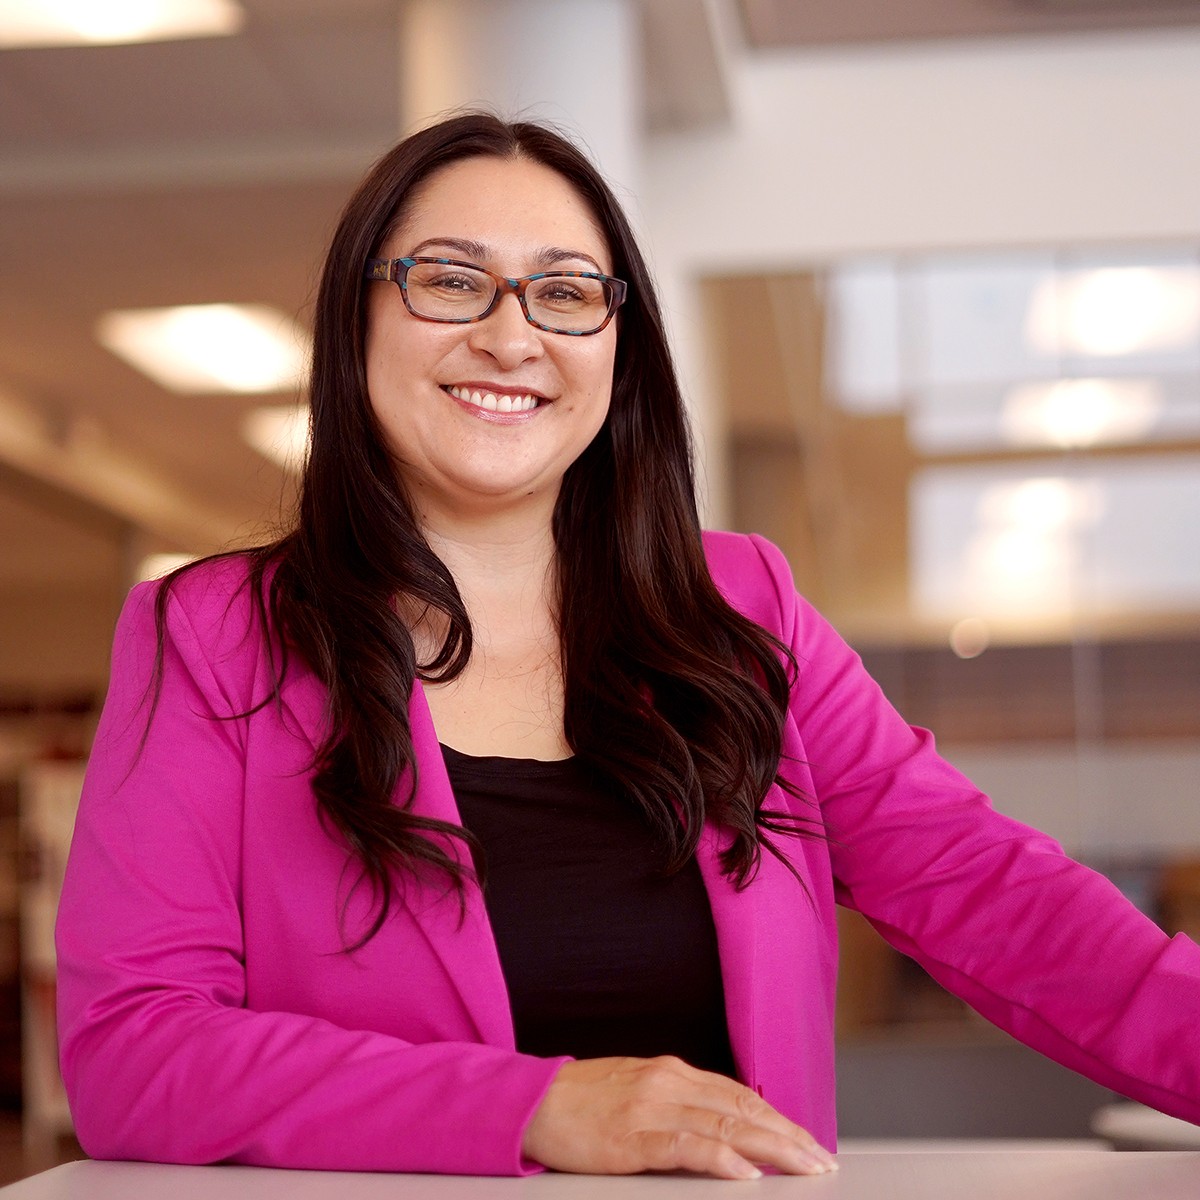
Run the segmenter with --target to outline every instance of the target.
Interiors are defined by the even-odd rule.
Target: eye
[[[552,276],[539,281],[529,294],[534,304],[558,311],[571,311],[604,303],[604,287],[598,280],[568,276]]]
[[[422,281],[425,286],[447,294],[459,293],[466,294],[475,294],[482,290],[480,277],[461,271],[446,272],[426,278]]]
[[[432,261],[415,263],[410,267],[407,277],[407,303],[416,314],[437,319],[462,320],[471,318],[486,310],[494,294],[494,284],[490,277],[463,264]]]
[[[584,299],[581,289],[563,280],[557,280],[547,286],[539,295],[539,299],[548,302],[563,301],[567,302]]]

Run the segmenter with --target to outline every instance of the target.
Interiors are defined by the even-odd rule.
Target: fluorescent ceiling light
[[[1065,531],[1093,524],[1103,514],[1103,496],[1092,482],[1076,481],[1057,476],[1033,476],[989,485],[982,493],[976,507],[979,526],[995,533],[1019,532],[1025,535],[1057,536]]]
[[[1140,441],[1155,427],[1163,407],[1161,389],[1155,380],[1082,378],[1017,386],[1005,396],[1000,420],[1002,433],[1010,443],[1025,446],[1051,446],[1063,449]]]
[[[1071,273],[1047,280],[1036,291],[1030,305],[1026,331],[1030,345],[1051,356],[1063,352],[1107,356],[1179,349],[1200,340],[1200,269],[1192,267],[1123,267]]]
[[[242,425],[243,436],[250,446],[285,469],[291,471],[300,471],[307,456],[309,443],[309,411],[306,405],[257,407],[245,416]]]
[[[1103,516],[1105,496],[1095,481],[1076,481],[1058,477],[1031,477],[986,486],[978,500],[976,526],[965,549],[963,566],[967,577],[967,588],[973,597],[988,597],[991,603],[1026,612],[1069,612],[1081,559],[1081,536]]]
[[[236,0],[0,0],[0,47],[120,43],[228,35],[238,32],[244,24],[245,11]]]
[[[168,389],[180,393],[261,393],[295,389],[301,378],[308,358],[308,336],[286,315],[267,306],[215,304],[170,308],[116,311],[106,314],[97,325],[96,336],[105,347]]]

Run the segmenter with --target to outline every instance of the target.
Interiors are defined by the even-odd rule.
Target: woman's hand
[[[819,1174],[836,1167],[833,1158],[803,1129],[784,1117],[751,1090],[724,1076],[699,1070],[672,1056],[650,1059],[613,1057],[569,1062],[562,1067],[526,1129],[522,1147],[525,1156],[552,1169],[577,1173],[626,1174],[652,1170],[685,1170],[731,1179],[755,1178],[761,1174],[755,1164],[764,1164],[792,1174]]]

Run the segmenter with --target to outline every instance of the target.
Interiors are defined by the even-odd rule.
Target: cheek
[[[393,328],[383,322],[379,328],[368,327],[364,350],[366,380],[370,399],[375,406],[395,407],[400,397],[411,393],[421,380],[426,378],[446,350],[439,339],[431,336],[422,328],[400,324]]]
[[[586,379],[587,383],[583,390],[593,403],[601,403],[607,408],[612,393],[615,357],[615,346],[596,347],[596,353],[592,355],[581,373],[582,378]]]
[[[368,328],[364,345],[364,365],[369,397],[373,404],[382,399],[389,375],[389,363],[394,357],[394,350],[389,344],[389,339],[382,334],[373,322]]]

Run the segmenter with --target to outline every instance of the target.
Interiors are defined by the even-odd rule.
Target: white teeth
[[[522,394],[514,395],[507,393],[498,394],[476,390],[472,390],[458,386],[450,386],[445,390],[458,399],[489,411],[496,411],[505,413],[530,411],[537,407],[539,400],[532,394]]]

